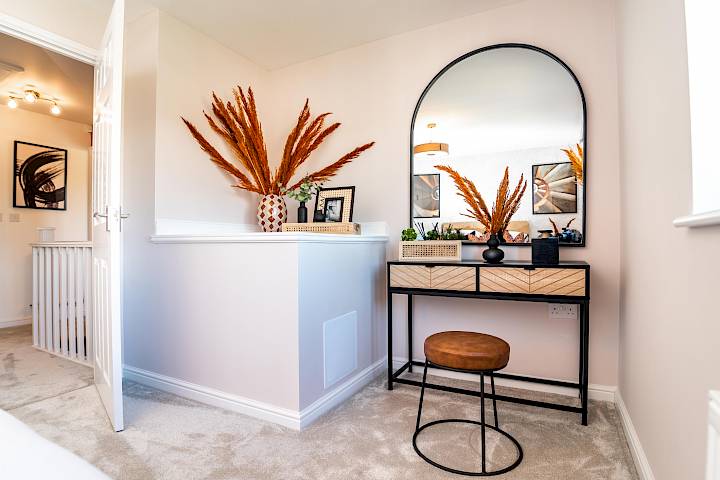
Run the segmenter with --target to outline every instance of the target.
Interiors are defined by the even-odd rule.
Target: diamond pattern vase
[[[281,226],[287,219],[287,207],[282,197],[275,194],[261,196],[257,211],[257,217],[259,225],[264,232],[277,232],[281,230]]]

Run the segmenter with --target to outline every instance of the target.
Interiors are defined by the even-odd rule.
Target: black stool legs
[[[430,422],[424,425],[420,426],[428,366],[431,365],[435,368],[454,370],[434,364],[426,360],[424,367],[415,432],[412,441],[416,453],[424,460],[430,464],[445,471],[458,474],[472,476],[490,476],[504,474],[514,469],[521,463],[523,456],[522,448],[515,438],[499,428],[497,405],[495,397],[495,391],[494,376],[492,371],[466,372],[480,374],[481,422],[463,419],[446,419]],[[424,429],[442,423],[466,423],[480,425],[481,429],[481,472],[471,472],[454,469],[440,464],[430,459],[420,451],[417,445],[417,437]],[[502,469],[487,471],[486,464],[486,427],[496,431],[510,440],[517,448],[518,456],[514,463]],[[486,373],[490,375],[494,415],[494,426],[485,424],[485,377]]]

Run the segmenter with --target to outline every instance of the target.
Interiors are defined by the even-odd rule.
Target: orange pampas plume
[[[323,142],[331,134],[341,126],[340,122],[324,127],[325,118],[331,113],[324,113],[312,119],[307,99],[295,125],[287,139],[280,164],[273,173],[270,169],[261,125],[257,112],[253,91],[249,87],[246,96],[241,86],[233,91],[235,103],[224,102],[213,92],[212,116],[205,113],[206,120],[213,131],[223,139],[247,174],[223,157],[198,130],[193,124],[184,118],[181,118],[204,152],[209,155],[212,162],[238,180],[235,187],[264,195],[281,193],[281,189],[288,186],[298,169]],[[305,177],[308,181],[321,182],[333,176],[345,165],[373,146],[375,142],[371,142],[354,149],[330,165]],[[296,189],[304,180],[299,180],[288,189]]]
[[[573,151],[572,148],[568,149],[561,149],[567,156],[570,161],[572,169],[578,183],[583,185],[584,174],[583,170],[584,154],[582,146],[580,144],[576,144],[577,152]]]
[[[462,176],[449,166],[439,165],[434,167],[449,174],[458,189],[457,195],[463,198],[468,205],[468,214],[462,215],[476,219],[484,225],[489,234],[498,234],[505,231],[512,217],[516,212],[526,189],[527,184],[522,174],[515,189],[509,194],[509,170],[507,166],[504,175],[499,186],[491,213],[487,208],[486,203],[471,180]]]

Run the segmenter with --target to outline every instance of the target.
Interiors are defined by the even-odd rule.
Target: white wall
[[[659,480],[704,479],[708,390],[720,388],[720,319],[717,306],[720,228],[680,229],[672,227],[672,219],[691,213],[691,171],[688,82],[683,0],[627,0],[618,2],[622,176],[622,297],[620,351],[620,390],[655,476]]]
[[[2,217],[0,224],[0,282],[0,325],[28,318],[31,314],[29,306],[32,301],[32,264],[30,243],[38,239],[37,227],[56,227],[55,240],[88,240],[89,169],[90,126],[41,114],[25,111],[20,108],[12,110],[1,104],[0,109],[0,213]],[[13,183],[13,143],[16,140],[68,149],[67,207],[66,211],[38,210],[12,207]],[[20,223],[9,222],[10,214],[19,214]]]
[[[514,5],[459,19],[350,49],[272,72],[273,121],[268,141],[274,159],[280,154],[285,136],[293,124],[306,96],[310,98],[313,112],[332,111],[343,125],[316,153],[307,170],[326,164],[356,145],[375,139],[376,146],[340,172],[331,185],[356,185],[355,218],[360,221],[388,221],[393,242],[388,249],[388,258],[395,258],[399,231],[409,223],[409,135],[412,113],[419,95],[435,74],[451,60],[481,46],[506,42],[530,43],[546,49],[562,58],[577,73],[588,100],[588,248],[562,249],[563,260],[587,260],[592,266],[590,383],[616,386],[619,301],[619,173],[617,119],[617,85],[613,2],[590,0],[529,0]],[[577,377],[577,325],[573,322],[548,320],[546,305],[453,299],[417,298],[415,352],[422,352],[422,340],[429,334],[442,329],[463,328],[497,334],[509,340],[513,350],[508,370],[541,376],[571,379]],[[404,351],[404,330],[398,321],[395,348],[400,356]],[[507,257],[529,258],[530,248],[507,249]],[[398,318],[402,318],[405,302],[398,300],[395,306]]]
[[[156,218],[225,223],[256,224],[257,195],[232,188],[233,178],[218,169],[200,149],[181,120],[181,115],[195,124],[213,144],[219,145],[223,142],[209,129],[202,110],[211,111],[211,92],[216,92],[221,98],[232,99],[232,87],[240,85],[244,88],[251,85],[257,97],[260,119],[267,120],[269,113],[267,107],[268,92],[265,87],[267,72],[241,56],[234,53],[203,34],[168,15],[160,12],[159,19],[156,128],[157,132],[156,159]],[[229,158],[233,158],[223,144],[219,150]]]

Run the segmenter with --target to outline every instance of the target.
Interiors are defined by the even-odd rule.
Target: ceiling
[[[54,97],[62,110],[58,118],[92,125],[93,91],[93,67],[83,63],[4,34],[0,34],[0,102],[5,106],[9,97],[8,93],[22,94],[26,86],[31,85],[44,97]],[[18,108],[44,114],[51,115],[49,111],[51,104],[46,102],[38,102],[31,104],[20,100]],[[15,71],[3,68],[2,63],[21,67],[22,71]]]
[[[352,0],[278,0],[268,1],[246,0],[217,0],[202,2],[195,0],[149,0],[154,5],[266,69],[271,70],[409,31],[521,1],[517,0]]]

